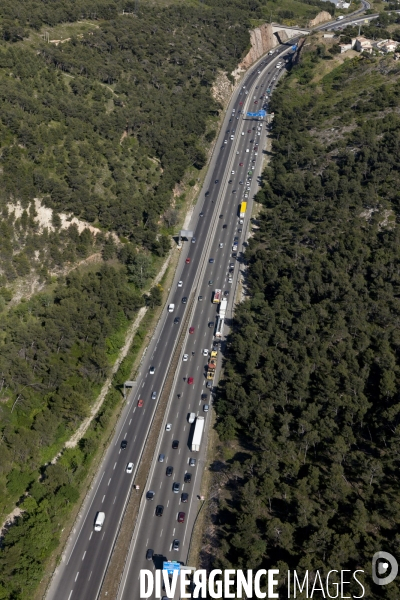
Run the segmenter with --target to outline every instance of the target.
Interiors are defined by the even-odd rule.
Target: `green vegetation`
[[[220,543],[213,560],[221,568],[277,568],[326,573],[330,569],[364,569],[367,575],[372,555],[381,548],[399,555],[399,390],[400,245],[399,212],[400,66],[391,58],[356,57],[330,72],[317,84],[309,84],[323,58],[318,50],[310,50],[273,95],[273,157],[263,176],[263,187],[257,198],[264,206],[246,254],[250,297],[238,307],[217,406],[219,435],[230,449],[233,440],[240,443],[240,452],[225,462],[230,498],[222,501],[216,519]],[[400,584],[370,588],[368,576],[364,577],[367,598],[398,598]]]

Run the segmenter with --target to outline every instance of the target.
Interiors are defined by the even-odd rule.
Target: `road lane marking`
[[[161,538],[163,531],[163,530],[162,528],[160,535]]]
[[[117,462],[115,462],[113,469],[114,471],[117,464]]]
[[[129,426],[130,425],[132,421],[132,417],[129,422]]]
[[[71,596],[73,592],[73,591],[72,589],[68,597],[68,600],[70,600]]]
[[[169,505],[169,501],[168,499],[167,506],[168,508]]]
[[[93,534],[93,530],[90,534],[89,541],[91,540]]]
[[[115,496],[113,504],[115,504],[116,498]]]
[[[162,485],[162,481],[160,484],[160,489]]]
[[[79,571],[76,575],[75,579],[75,583],[76,582],[79,575]]]
[[[82,562],[84,560],[86,553],[86,551],[85,551],[82,558]]]
[[[92,575],[93,570],[92,572],[91,570],[88,580],[89,581]]]
[[[108,487],[111,481],[111,478],[110,478],[108,483]]]
[[[90,511],[91,507],[93,503],[98,490],[100,486],[102,480],[105,473],[105,471],[103,471],[103,472],[97,487],[89,506],[86,512],[86,515],[81,526],[81,528],[77,537],[74,544],[67,562],[66,564],[68,565],[78,540]]]
[[[172,535],[174,536],[175,534],[175,529],[174,527]]]
[[[103,504],[105,497],[105,496],[104,494],[102,501]]]

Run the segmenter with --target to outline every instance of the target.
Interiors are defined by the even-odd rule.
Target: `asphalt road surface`
[[[269,103],[264,93],[276,85],[280,71],[275,64],[291,51],[291,46],[283,45],[276,48],[274,54],[263,59],[247,75],[231,101],[210,165],[209,172],[192,219],[195,243],[185,242],[175,280],[168,302],[176,304],[173,314],[166,311],[148,348],[135,386],[126,403],[114,439],[107,452],[65,550],[47,595],[47,600],[97,600],[147,435],[186,311],[193,311],[189,326],[194,327],[194,334],[187,333],[182,351],[190,356],[180,363],[165,419],[172,427],[160,437],[150,475],[149,488],[156,493],[153,501],[142,500],[138,522],[120,588],[119,599],[139,599],[139,572],[141,568],[162,568],[162,560],[176,560],[186,563],[192,529],[200,503],[198,497],[203,467],[209,415],[204,409],[204,404],[212,405],[212,391],[206,388],[205,367],[207,360],[202,351],[211,349],[214,338],[214,328],[207,325],[217,318],[217,305],[212,303],[212,293],[217,288],[230,293],[237,279],[253,195],[258,189],[257,177],[261,170],[262,154],[266,139],[266,123],[245,117],[243,112],[254,112]],[[188,444],[192,426],[186,420],[190,411],[205,417],[206,425],[200,452],[192,453]],[[243,226],[239,223],[238,206],[243,199],[250,201]],[[94,521],[99,510],[105,513],[105,522],[100,532],[94,531]],[[249,171],[253,171],[250,183],[249,198],[244,198]],[[155,517],[156,505],[164,505],[163,517]],[[234,237],[238,238],[238,256],[232,257]],[[146,560],[146,551],[153,548],[156,557],[150,561]],[[231,262],[234,266],[232,285],[227,279]],[[126,473],[127,462],[134,462],[133,473]],[[185,512],[184,523],[177,523],[178,512]],[[192,473],[191,483],[183,483],[186,472]],[[166,477],[166,466],[173,466],[173,476]],[[179,551],[173,551],[172,545],[174,539],[179,540]],[[180,483],[179,493],[172,492],[173,483]],[[181,503],[181,493],[188,493],[188,502]],[[189,467],[190,457],[196,458],[196,467]],[[179,440],[179,448],[172,449],[173,440]],[[159,453],[166,455],[161,464],[157,459]],[[233,297],[231,292],[228,297],[228,309]],[[123,440],[127,441],[126,449],[120,448]],[[189,301],[194,293],[195,298],[193,306]],[[175,317],[180,317],[180,323],[174,324]],[[188,377],[193,377],[193,384],[188,384]],[[154,374],[150,374],[150,366],[155,368]],[[188,298],[188,303],[181,302],[184,297]],[[151,399],[154,391],[157,399]]]

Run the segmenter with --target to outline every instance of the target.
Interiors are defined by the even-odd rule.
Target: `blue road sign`
[[[296,44],[292,46],[292,50],[295,51],[297,48],[297,44]]]
[[[267,114],[265,110],[259,110],[261,111],[253,112],[248,112],[247,115],[249,117],[265,117],[266,115]]]
[[[163,564],[163,570],[167,570],[168,574],[172,575],[174,571],[178,571],[179,574],[181,568],[181,564],[179,562],[171,561],[164,561]]]

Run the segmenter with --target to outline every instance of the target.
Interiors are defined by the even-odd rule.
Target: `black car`
[[[220,214],[219,217],[220,219],[223,218],[223,214]]]
[[[179,493],[180,489],[180,483],[178,482],[174,482],[172,488],[174,493]]]
[[[154,500],[155,494],[155,492],[151,490],[149,490],[146,494],[146,499],[149,500]]]
[[[168,466],[166,469],[166,476],[168,476],[168,477],[172,476],[173,472],[173,468],[172,466]]]
[[[231,178],[228,182],[230,185],[232,183],[232,179]]]
[[[215,181],[215,184],[218,184],[219,180],[217,178]]]
[[[173,540],[172,549],[178,551],[180,546],[180,541],[177,539],[175,539]]]
[[[187,503],[188,501],[188,497],[189,497],[188,493],[182,493],[181,496],[181,502],[183,503]]]
[[[204,213],[202,212],[200,212],[199,217],[204,217]]]
[[[254,143],[254,139],[252,139],[251,138],[250,143]]]
[[[223,227],[223,229],[226,229],[227,228],[227,224],[224,224]]]
[[[236,189],[231,192],[234,194],[238,191]]]
[[[184,483],[190,483],[192,478],[192,477],[191,473],[186,473],[184,477]]]
[[[214,321],[210,321],[208,324],[209,329],[210,328],[215,326],[215,325]]]
[[[215,262],[214,258],[210,258],[209,261],[210,264],[213,264]]]
[[[174,324],[179,324],[180,322],[180,317],[176,317],[174,320]]]
[[[206,197],[209,196],[210,192],[208,190],[205,194]]]
[[[148,549],[146,553],[146,560],[152,560],[154,552],[154,550],[152,549]]]
[[[155,516],[160,517],[163,515],[164,507],[163,505],[157,505],[155,512]]]
[[[183,297],[182,300],[182,304],[186,304],[187,302],[187,297]]]
[[[174,440],[172,443],[172,449],[177,449],[179,446],[179,440]]]
[[[229,291],[225,291],[224,294],[225,297],[229,296]]]
[[[129,443],[125,440],[124,439],[121,443],[121,449],[126,449],[128,444]]]
[[[201,396],[202,399],[207,399],[208,397],[208,395],[204,393],[202,393]]]

